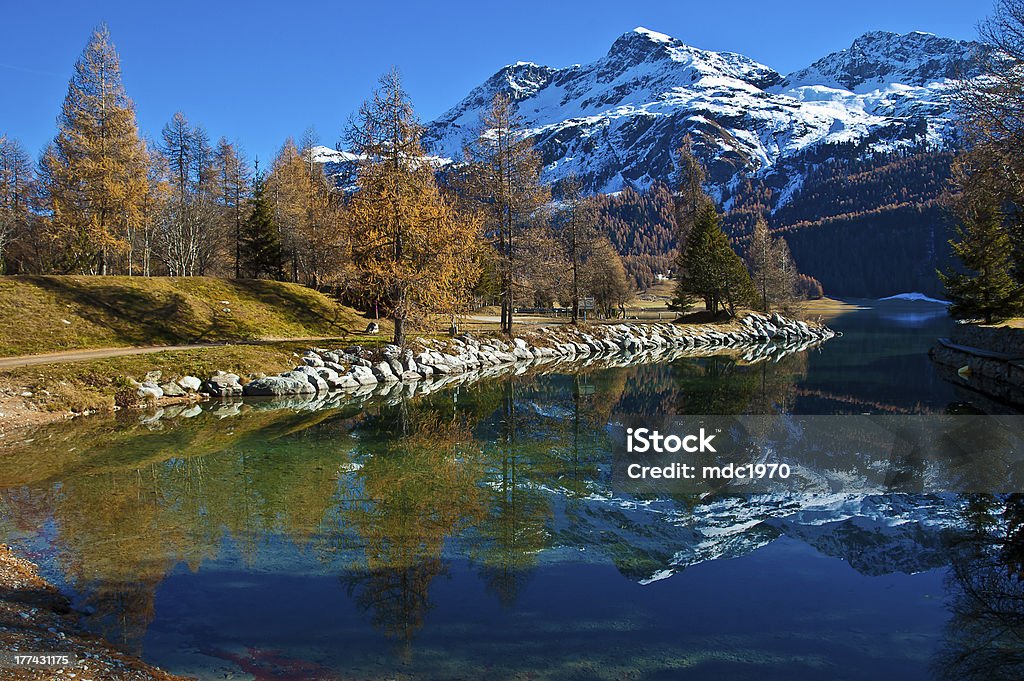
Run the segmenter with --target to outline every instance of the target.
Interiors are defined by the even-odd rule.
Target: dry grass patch
[[[188,344],[282,338],[340,336],[362,331],[367,323],[358,313],[309,288],[283,282],[205,278],[58,276],[17,276],[0,278],[0,357],[88,348]]]

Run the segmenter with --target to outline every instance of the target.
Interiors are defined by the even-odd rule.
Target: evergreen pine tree
[[[243,272],[247,277],[280,279],[282,275],[283,259],[283,251],[277,229],[274,223],[272,206],[265,194],[265,182],[262,174],[257,174],[253,182],[251,211],[242,225],[240,251]]]
[[[749,303],[754,295],[753,284],[742,261],[732,248],[722,229],[720,218],[714,206],[707,202],[698,212],[684,250],[680,257],[680,270],[673,305],[674,309],[685,309],[697,298],[703,299],[707,310],[715,315],[721,307],[734,314],[738,306]]]
[[[952,303],[949,314],[957,318],[982,318],[989,325],[996,319],[1009,317],[1020,313],[1024,304],[1024,288],[1012,275],[1012,246],[1010,238],[1002,224],[1004,216],[992,207],[984,207],[974,212],[957,231],[959,241],[949,241],[953,251],[968,272],[938,272]]]

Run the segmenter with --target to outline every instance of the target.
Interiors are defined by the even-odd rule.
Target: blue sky
[[[121,57],[126,88],[135,102],[142,132],[154,137],[177,109],[205,126],[213,139],[226,135],[266,162],[289,134],[298,138],[313,125],[325,145],[334,146],[351,114],[372,89],[381,72],[398,65],[422,120],[437,116],[505,64],[525,60],[556,66],[590,62],[604,54],[617,36],[639,25],[667,33],[700,48],[741,52],[786,74],[844,46],[866,30],[925,31],[957,38],[975,38],[977,23],[992,9],[988,0],[849,0],[845,2],[716,0],[698,2],[631,0],[576,2],[552,0],[417,2],[392,1],[208,2],[63,2],[2,0],[3,38],[0,49],[0,132],[20,139],[33,155],[50,139],[71,72],[93,26],[105,20]]]

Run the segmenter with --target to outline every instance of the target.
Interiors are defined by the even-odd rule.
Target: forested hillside
[[[642,193],[628,188],[621,192],[611,195],[597,195],[594,200],[599,213],[600,226],[622,257],[624,267],[633,283],[638,289],[646,289],[655,283],[657,274],[670,272],[673,268],[677,243],[672,192],[665,184],[658,183]]]
[[[951,257],[948,241],[953,235],[953,224],[940,199],[949,187],[952,156],[951,151],[879,154],[863,159],[833,159],[810,168],[803,185],[784,206],[772,213],[773,190],[761,181],[746,182],[732,199],[727,221],[728,229],[735,239],[743,244],[758,216],[765,218],[773,232],[785,238],[801,271],[820,280],[826,292],[832,295],[878,297],[911,290],[940,296],[942,288],[935,271],[949,266]]]

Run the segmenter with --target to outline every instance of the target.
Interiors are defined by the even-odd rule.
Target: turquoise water
[[[1023,593],[1016,578],[1015,497],[858,493],[634,499],[612,493],[608,425],[624,414],[791,413],[939,413],[986,409],[987,403],[953,389],[926,359],[927,348],[949,329],[945,316],[898,304],[841,316],[832,324],[845,335],[809,352],[748,366],[728,357],[495,379],[394,403],[380,399],[315,411],[211,408],[193,417],[92,418],[42,431],[13,449],[0,471],[0,533],[31,555],[88,616],[89,626],[162,668],[207,679],[961,679],[981,668],[987,678],[1017,678],[1018,631],[1009,625],[979,645],[993,611],[1012,624]]]

